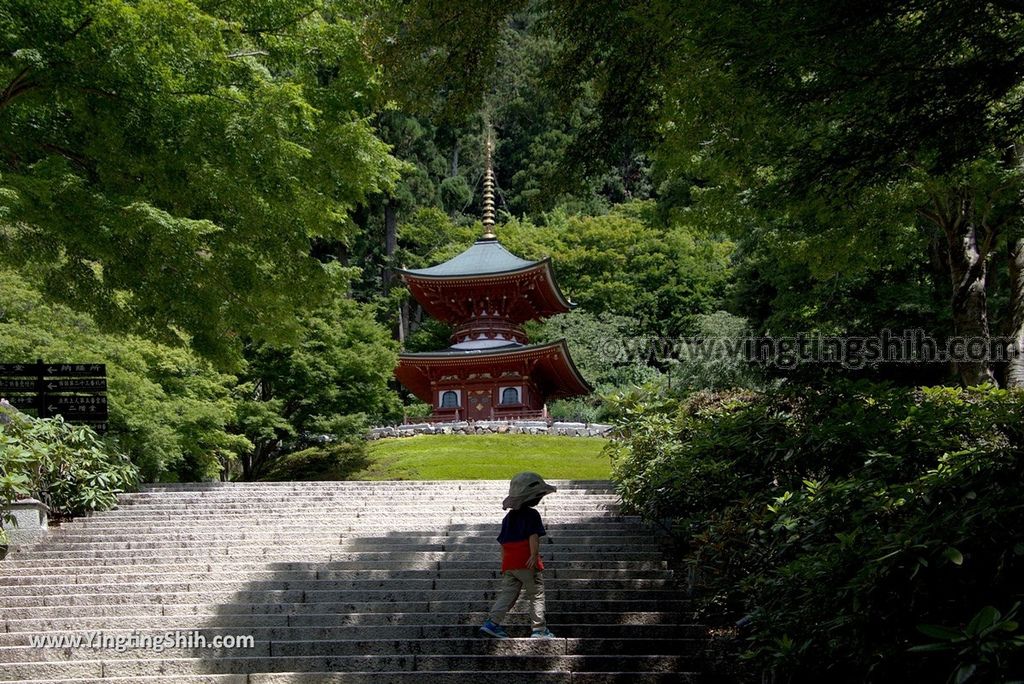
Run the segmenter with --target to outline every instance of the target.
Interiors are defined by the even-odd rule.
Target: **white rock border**
[[[570,422],[548,422],[541,420],[508,421],[502,420],[488,421],[462,421],[439,423],[415,423],[392,426],[373,427],[367,434],[367,439],[371,441],[387,438],[408,437],[419,435],[450,434],[543,434],[563,436],[596,437],[611,437],[612,426],[607,424]]]

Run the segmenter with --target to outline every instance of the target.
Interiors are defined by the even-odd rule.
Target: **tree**
[[[237,378],[217,371],[210,362],[186,347],[162,345],[137,336],[105,333],[87,316],[62,305],[47,303],[28,280],[6,269],[0,269],[0,358],[7,362],[31,362],[40,357],[48,361],[95,362],[107,364],[110,413],[107,441],[117,451],[125,453],[139,469],[144,481],[192,481],[215,477],[252,446],[248,439],[228,429],[235,422],[238,405],[233,393]]]
[[[327,435],[339,442],[359,440],[369,421],[381,421],[401,414],[397,397],[388,387],[397,361],[397,345],[383,327],[374,320],[372,307],[339,297],[334,302],[300,315],[303,331],[296,345],[275,345],[253,341],[246,349],[248,369],[238,392],[244,397],[239,409],[237,428],[253,443],[253,448],[241,456],[242,479],[256,479],[266,474],[276,461],[290,452],[304,448],[321,435]]]
[[[932,225],[951,287],[950,308],[954,334],[989,340],[987,267],[1020,219],[1020,205],[1006,200],[1019,194],[1021,167],[1011,152],[1021,135],[1021,103],[1015,94],[1024,78],[1022,6],[1004,2],[789,1],[767,5],[743,3],[630,3],[621,13],[630,19],[619,28],[650,37],[653,43],[672,46],[669,59],[652,60],[643,80],[663,87],[637,89],[638,97],[604,115],[604,129],[620,120],[617,114],[646,111],[663,136],[657,156],[665,173],[733,187],[743,202],[761,207],[770,217],[816,217],[796,239],[811,238],[868,193],[909,184],[918,187],[917,214]],[[579,63],[592,63],[606,83],[636,73],[621,40],[596,40],[583,30],[598,12],[582,3],[563,3],[555,13]],[[990,362],[960,362],[959,375],[966,385],[994,379]],[[1011,253],[1017,254],[1019,236],[1011,236]]]
[[[374,67],[366,57],[355,22],[346,19],[341,3],[299,0],[201,2],[197,0],[85,0],[66,4],[14,0],[0,10],[0,258],[23,268],[30,264],[43,274],[46,294],[90,313],[106,327],[133,330],[168,342],[190,338],[198,350],[231,360],[241,335],[287,338],[299,329],[292,313],[299,303],[330,300],[329,279],[310,253],[312,237],[353,238],[349,212],[369,194],[388,190],[398,168],[368,121],[376,93]]]

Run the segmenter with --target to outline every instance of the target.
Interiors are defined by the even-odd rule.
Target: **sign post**
[[[99,432],[106,432],[108,418],[106,364],[46,364],[39,358],[34,364],[0,363],[0,396],[6,398],[11,405],[22,410],[34,410],[39,418],[61,415],[68,422],[90,425]]]

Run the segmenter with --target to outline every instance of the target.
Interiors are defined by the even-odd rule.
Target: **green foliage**
[[[575,311],[555,316],[538,325],[532,326],[529,331],[532,342],[545,342],[566,338],[573,355],[573,361],[586,379],[598,392],[622,385],[641,384],[657,376],[658,372],[645,363],[648,359],[643,356],[643,343],[647,340],[639,339],[636,323],[630,318],[610,313],[597,314],[586,311]]]
[[[344,443],[328,444],[290,453],[276,460],[270,467],[266,475],[260,479],[267,481],[299,481],[346,480],[354,473],[369,465],[367,444],[362,441]]]
[[[281,340],[298,331],[292,312],[298,304],[328,301],[334,293],[321,265],[309,255],[314,235],[349,241],[354,236],[348,213],[370,194],[389,189],[399,169],[366,120],[376,99],[375,66],[369,62],[355,21],[346,20],[341,7],[315,0],[273,0],[261,3],[103,0],[47,4],[17,0],[0,9],[0,143],[5,152],[0,168],[0,259],[19,266],[30,265],[42,274],[48,294],[92,315],[102,325],[139,332],[166,342],[189,338],[197,350],[234,361],[239,333]]]
[[[1016,617],[1020,607],[1020,602],[1016,602],[1004,617],[994,606],[986,606],[973,616],[963,628],[952,628],[936,625],[918,625],[918,630],[923,634],[938,641],[910,648],[911,652],[927,653],[932,652],[955,652],[959,661],[948,680],[957,684],[1006,672],[1010,663],[1024,651],[1024,636],[1018,633],[1019,627]],[[957,565],[962,564],[963,558],[959,551],[953,549],[946,556]]]
[[[369,422],[387,422],[401,416],[400,402],[388,385],[397,361],[397,344],[375,319],[373,308],[341,297],[331,304],[300,315],[302,333],[297,345],[279,346],[255,342],[246,348],[248,367],[246,381],[239,389],[242,400],[237,428],[253,443],[253,448],[242,455],[242,474],[246,479],[259,478],[274,460],[305,444],[312,436],[329,435],[344,442],[360,437]]]
[[[547,217],[547,225],[540,230],[526,223],[512,222],[502,229],[503,240],[511,251],[533,258],[552,256],[562,289],[584,310],[595,314],[612,313],[636,319],[638,332],[654,335],[677,335],[693,331],[693,315],[715,311],[730,277],[729,257],[733,246],[685,223],[664,224],[658,219],[653,202],[634,202],[617,206],[607,215],[588,217],[555,213]]]
[[[404,415],[411,421],[415,422],[415,419],[420,418],[424,418],[431,415],[433,408],[431,405],[420,401],[415,401],[404,407]]]
[[[1017,503],[1024,494],[1024,431],[1021,427],[1024,394],[990,389],[925,388],[910,390],[860,383],[843,383],[816,389],[804,387],[757,393],[742,391],[697,394],[683,401],[637,395],[619,405],[621,441],[611,443],[614,472],[627,506],[650,520],[669,521],[692,567],[694,584],[710,614],[734,618],[749,615],[747,654],[752,663],[786,677],[850,681],[934,678],[964,664],[977,663],[979,678],[1004,676],[1020,666],[1024,652],[1011,642],[999,641],[1000,659],[978,660],[976,652],[908,658],[902,651],[918,641],[916,624],[954,624],[994,597],[1020,596],[1024,554],[1015,531],[1024,526],[1024,514]]]
[[[696,335],[681,342],[678,347],[666,351],[667,380],[669,386],[677,395],[695,391],[734,388],[761,389],[766,383],[762,375],[746,358],[743,351],[743,341],[750,333],[746,320],[723,311],[717,311],[713,313],[695,315]]]
[[[582,422],[587,423],[600,422],[606,415],[600,398],[591,395],[587,397],[555,400],[548,407],[549,417],[555,421]]]
[[[47,504],[52,515],[58,518],[68,518],[88,512],[108,509],[117,503],[117,494],[134,488],[139,480],[139,471],[125,455],[109,448],[89,427],[68,425],[60,417],[49,419],[35,419],[8,408],[0,407],[0,510],[5,514],[0,523],[9,522],[7,510],[10,503],[20,498],[35,497]],[[0,529],[0,544],[5,539]]]
[[[66,306],[46,302],[27,280],[7,270],[0,270],[0,358],[5,362],[30,362],[41,356],[48,361],[94,362],[107,364],[109,395],[109,432],[106,439],[115,450],[127,454],[147,481],[162,479],[205,479],[219,474],[222,463],[228,463],[250,447],[248,440],[229,431],[236,414],[235,377],[217,372],[210,364],[188,348],[163,345],[137,336],[103,333],[87,314],[76,313]]]

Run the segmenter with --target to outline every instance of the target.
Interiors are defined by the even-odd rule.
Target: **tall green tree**
[[[247,370],[237,391],[241,400],[236,428],[249,439],[253,447],[241,455],[242,477],[247,480],[256,479],[266,474],[278,459],[326,435],[339,442],[362,440],[364,430],[370,422],[379,422],[400,415],[398,399],[389,386],[397,359],[397,344],[376,320],[371,306],[338,296],[333,302],[300,315],[302,330],[298,344],[280,345],[255,341],[246,348]]]
[[[326,0],[207,1],[199,0],[80,0],[52,3],[12,0],[0,8],[0,258],[21,267],[32,265],[41,272],[46,294],[89,312],[105,325],[171,341],[188,338],[202,351],[229,358],[241,334],[284,338],[297,332],[296,306],[330,298],[330,279],[309,252],[316,235],[351,241],[354,232],[348,213],[368,195],[389,189],[398,169],[369,122],[377,93],[375,67],[366,56],[358,24],[346,17],[347,5]]]
[[[618,55],[593,64],[610,83],[634,72],[620,41],[597,41],[577,28],[600,10],[630,17],[635,35],[655,36],[652,41],[670,47],[669,58],[652,60],[644,80],[660,87],[639,89],[625,106],[610,109],[603,128],[634,111],[649,111],[661,135],[658,158],[666,175],[695,177],[734,189],[738,201],[760,207],[769,221],[790,223],[793,240],[815,240],[827,246],[827,227],[884,190],[905,198],[928,233],[947,289],[953,334],[989,340],[989,267],[995,260],[1006,265],[1005,244],[1013,264],[1020,249],[1020,164],[1012,152],[1021,135],[1021,102],[1017,93],[1024,79],[1024,8],[1005,2],[788,1],[780,3],[628,3],[624,9],[602,4],[599,10],[583,3],[558,3],[553,11],[577,56]],[[993,380],[995,368],[987,360],[958,363],[959,377],[967,385]],[[1008,299],[1018,302],[1022,293],[1015,288]],[[608,93],[606,103],[622,95]]]

